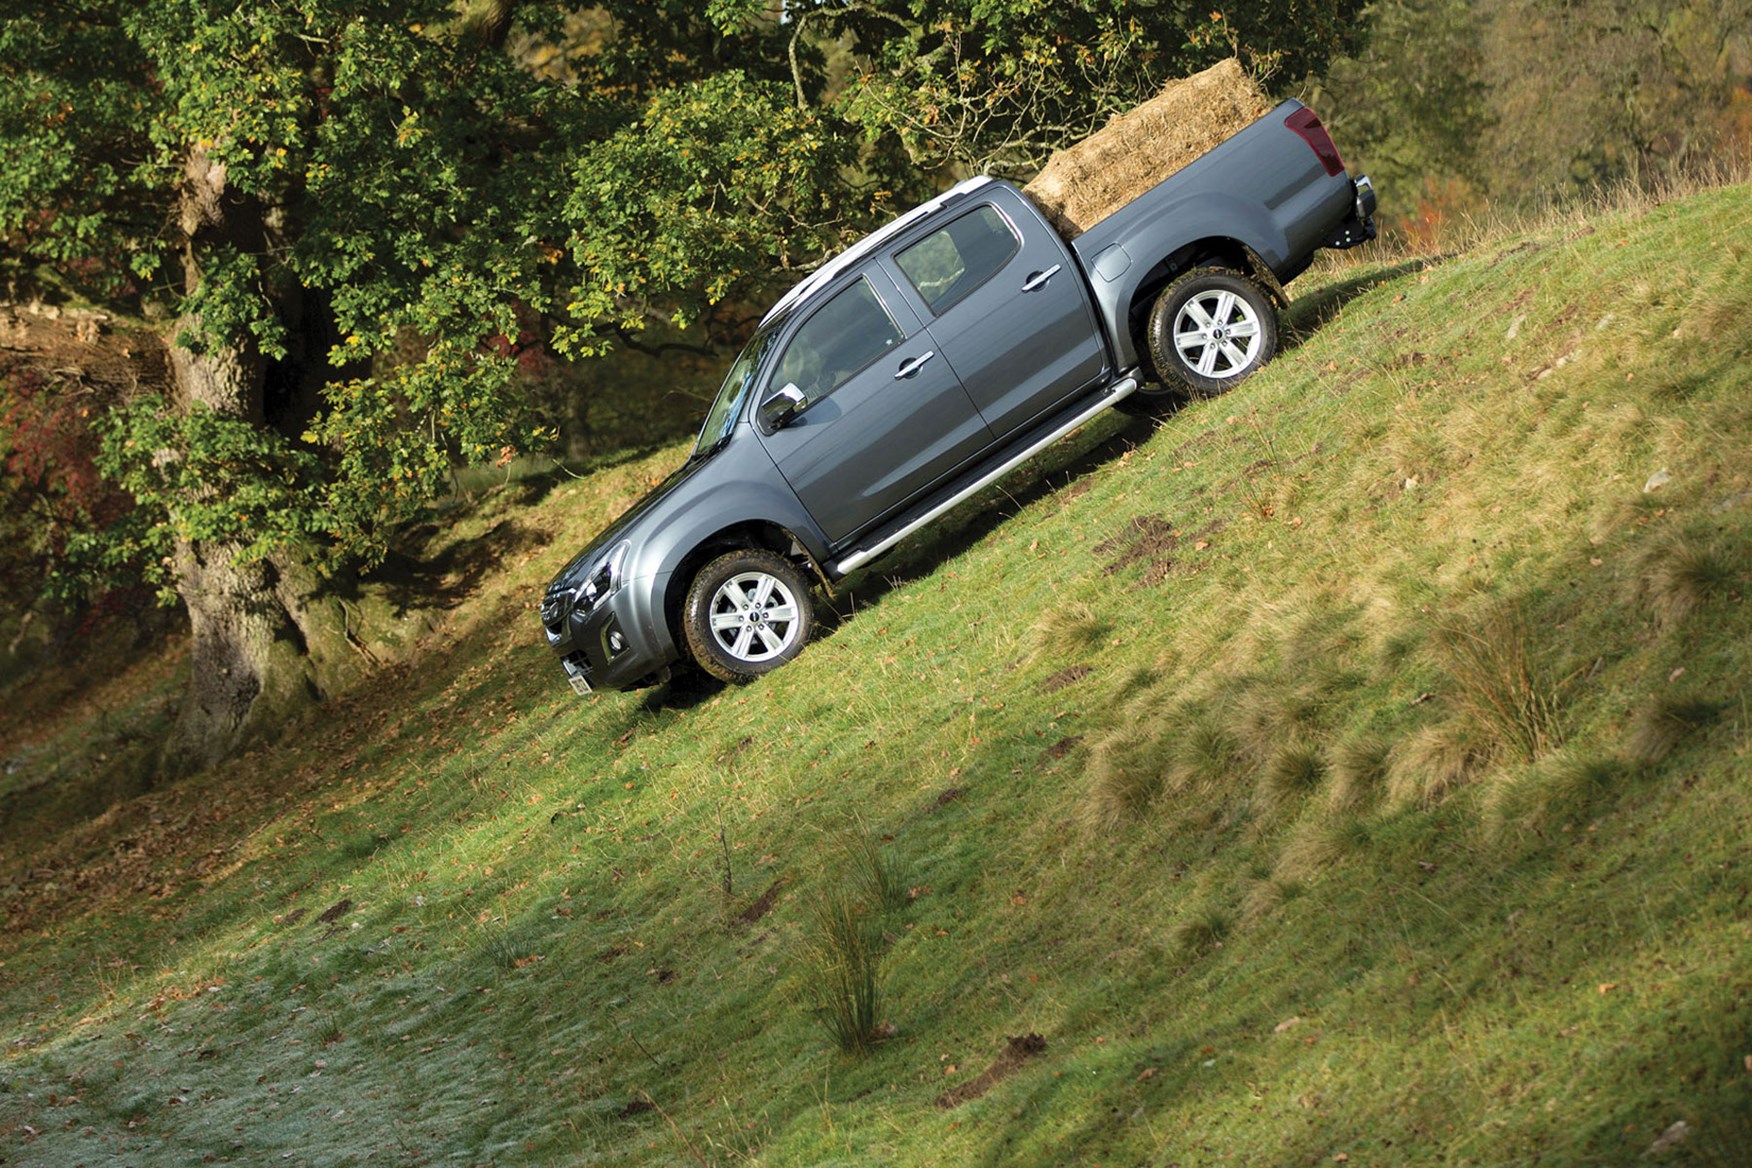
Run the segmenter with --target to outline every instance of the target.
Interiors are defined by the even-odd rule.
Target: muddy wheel
[[[813,612],[807,579],[790,561],[770,551],[741,549],[716,557],[701,570],[691,583],[684,606],[684,628],[689,650],[700,667],[713,676],[731,682],[746,681],[763,674],[794,658],[807,642],[813,628]]]
[[[1182,385],[1194,396],[1207,397],[1226,392],[1275,356],[1278,338],[1277,314],[1271,299],[1257,284],[1230,270],[1200,267],[1185,274],[1166,287],[1153,305],[1146,330],[1150,354],[1164,386]]]

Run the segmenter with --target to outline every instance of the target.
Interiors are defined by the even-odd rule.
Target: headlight
[[[593,610],[617,589],[622,581],[621,569],[631,543],[623,541],[611,550],[586,576],[574,593],[573,602],[575,607],[586,612]]]

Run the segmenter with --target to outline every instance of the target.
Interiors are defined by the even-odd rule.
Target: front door
[[[932,338],[902,304],[892,286],[881,289],[866,275],[815,308],[790,336],[756,397],[761,402],[788,386],[797,405],[789,418],[775,426],[757,418],[756,424],[771,457],[833,546],[838,546],[952,472],[992,443],[991,433]]]

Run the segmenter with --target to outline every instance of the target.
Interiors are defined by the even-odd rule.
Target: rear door
[[[775,428],[757,418],[756,428],[774,462],[832,544],[838,545],[952,472],[992,443],[992,435],[933,339],[881,270],[873,269],[814,308],[781,343],[782,349],[755,398],[763,402],[783,387],[793,386],[803,403],[789,422]]]
[[[891,256],[896,280],[925,319],[936,350],[946,356],[995,438],[1001,439],[1073,396],[1099,378],[1107,367],[1105,345],[1072,255],[1020,195],[1006,187],[993,187],[982,199],[934,231]]]

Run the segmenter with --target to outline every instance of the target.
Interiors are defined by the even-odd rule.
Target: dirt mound
[[[1074,238],[1266,113],[1272,104],[1255,81],[1244,73],[1238,61],[1231,58],[1190,77],[1170,82],[1156,97],[1115,118],[1090,137],[1053,155],[1040,174],[1023,189],[1067,240]]]

